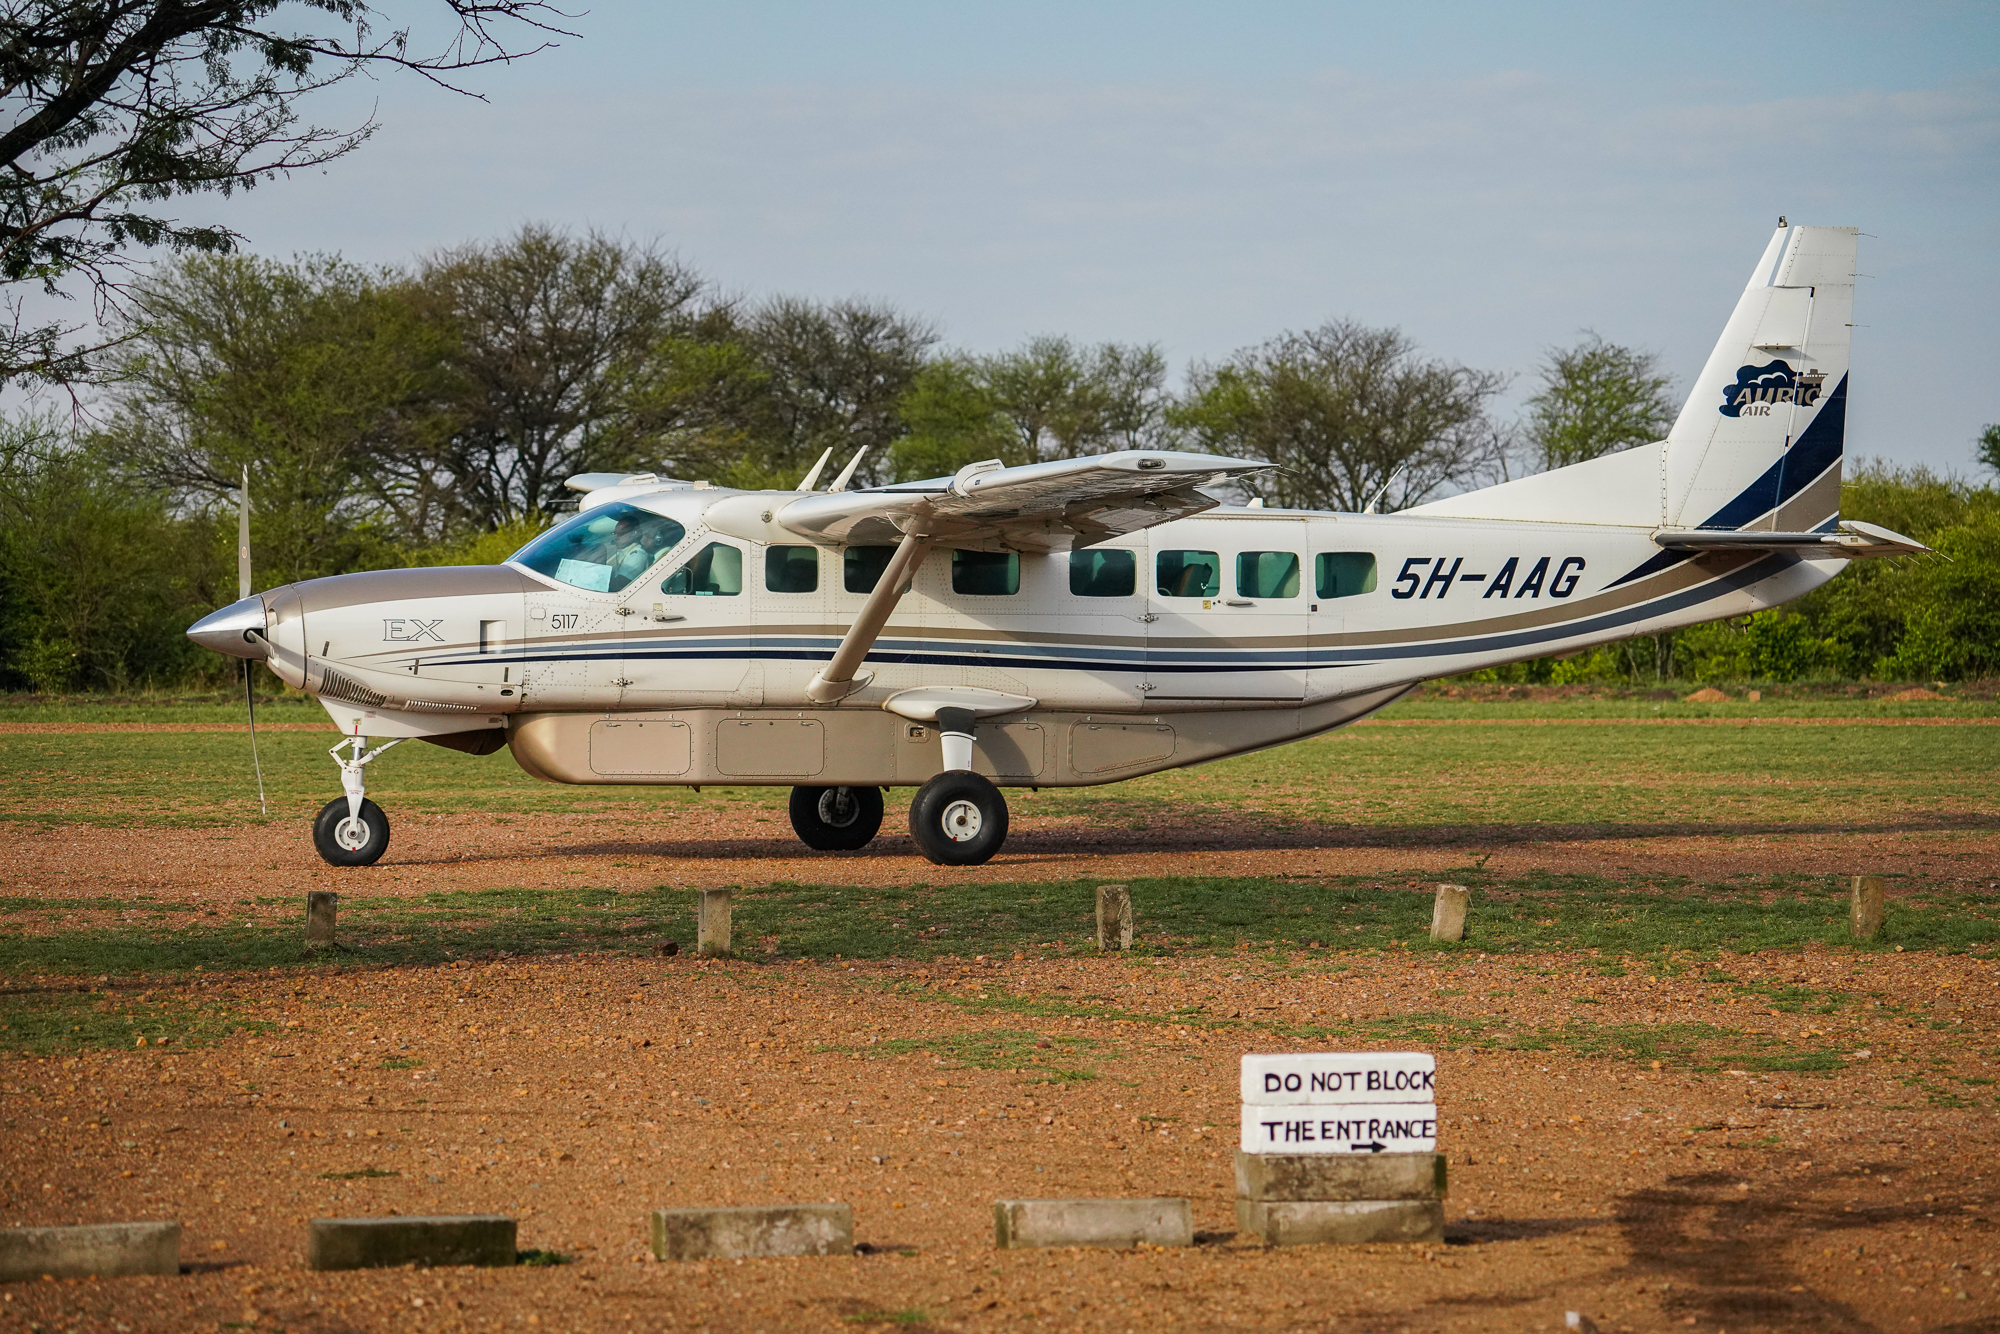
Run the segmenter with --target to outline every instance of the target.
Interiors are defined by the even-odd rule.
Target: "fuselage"
[[[619,504],[670,520],[679,537],[613,588],[581,586],[519,563],[382,572],[308,581],[267,593],[272,670],[321,698],[344,731],[380,736],[502,733],[526,769],[561,782],[913,783],[937,772],[937,743],[880,705],[899,691],[951,686],[1033,701],[1013,715],[982,723],[978,766],[1002,783],[1056,785],[1104,782],[1311,735],[1364,715],[1424,680],[1776,606],[1826,581],[1843,562],[1764,552],[1663,553],[1648,528],[1222,507],[1074,552],[930,552],[869,655],[867,687],[831,706],[812,703],[805,690],[863,606],[887,547],[809,545],[765,518],[797,494],[685,487],[619,497]],[[579,563],[550,566],[593,583]]]

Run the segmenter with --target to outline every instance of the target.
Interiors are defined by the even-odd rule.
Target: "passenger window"
[[[765,555],[765,585],[768,591],[783,593],[809,593],[817,591],[819,567],[818,550],[815,546],[768,546]]]
[[[1236,560],[1236,587],[1239,598],[1271,599],[1296,597],[1300,590],[1300,563],[1297,555],[1289,552],[1260,551],[1239,553]]]
[[[952,561],[952,587],[954,593],[985,596],[1004,596],[1019,593],[1019,554],[1011,551],[994,553],[954,549]]]
[[[856,546],[846,548],[843,553],[843,587],[849,593],[868,593],[873,591],[886,569],[896,550],[894,546]]]
[[[1090,549],[1071,552],[1069,560],[1069,587],[1071,595],[1082,597],[1120,597],[1132,595],[1136,589],[1136,559],[1133,551],[1116,549]]]
[[[724,543],[711,543],[671,574],[661,585],[661,593],[700,596],[735,596],[742,592],[742,551]]]
[[[1317,596],[1326,599],[1354,596],[1375,591],[1377,587],[1377,563],[1374,553],[1358,552],[1321,552],[1315,558],[1315,584]]]
[[[1159,552],[1156,565],[1158,591],[1162,596],[1211,598],[1219,595],[1221,562],[1217,552],[1174,550]]]

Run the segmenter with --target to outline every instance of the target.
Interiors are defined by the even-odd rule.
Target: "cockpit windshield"
[[[579,589],[617,593],[653,566],[659,558],[682,540],[686,531],[682,523],[623,502],[613,502],[588,510],[536,538],[510,558],[514,562]]]

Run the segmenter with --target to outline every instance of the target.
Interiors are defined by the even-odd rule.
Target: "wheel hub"
[[[971,801],[962,799],[950,803],[942,814],[942,824],[944,835],[955,842],[966,842],[978,837],[983,824],[983,817],[977,805]]]
[[[820,796],[817,806],[820,820],[832,828],[844,828],[854,823],[860,812],[860,805],[849,788],[839,787],[827,791]]]
[[[360,852],[367,846],[370,838],[370,831],[367,824],[364,820],[351,816],[341,820],[334,829],[334,841],[342,849],[349,852]]]

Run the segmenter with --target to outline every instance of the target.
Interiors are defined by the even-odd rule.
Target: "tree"
[[[508,46],[507,29],[553,34],[558,12],[541,0],[442,0],[452,30],[432,55],[412,53],[408,28],[377,31],[378,9],[359,0],[0,0],[0,81],[11,117],[0,136],[0,283],[17,285],[0,308],[0,383],[24,380],[70,384],[87,377],[101,345],[77,344],[81,322],[29,318],[20,285],[38,284],[47,296],[71,297],[63,281],[76,277],[93,294],[98,314],[116,304],[131,247],[161,247],[173,253],[227,253],[242,238],[222,224],[187,222],[166,212],[170,200],[205,193],[232,194],[293,171],[325,164],[354,150],[374,132],[374,121],[341,130],[301,122],[298,105],[312,94],[369,70],[401,67],[450,88],[449,75],[528,54]],[[279,10],[315,15],[336,25],[329,35],[294,30],[279,21]]]
[[[746,487],[793,487],[825,449],[834,449],[836,469],[864,445],[869,449],[853,484],[873,483],[891,472],[891,446],[905,433],[899,407],[928,360],[938,335],[929,323],[884,305],[850,298],[827,303],[781,295],[746,310],[715,311],[686,335],[656,349],[632,409],[636,427],[656,430],[662,465],[680,474]]]
[[[985,356],[959,355],[932,363],[917,378],[900,408],[910,434],[895,445],[896,475],[901,478],[943,476],[972,461],[996,457],[1013,465],[1159,444],[1165,434],[1166,362],[1155,346],[1109,343],[1081,348],[1063,336],[1039,336],[1015,351]]]
[[[1198,364],[1191,370],[1188,396],[1169,418],[1209,452],[1270,460],[1281,469],[1250,480],[1245,486],[1268,504],[1359,512],[1379,495],[1387,509],[1407,508],[1446,484],[1468,485],[1492,472],[1501,456],[1506,437],[1488,414],[1488,404],[1507,382],[1505,375],[1424,358],[1402,332],[1338,320],[1304,333],[1287,333],[1258,347],[1242,350],[1220,365]]]
[[[164,266],[135,286],[112,370],[101,447],[126,473],[186,513],[231,509],[244,466],[252,472],[254,544],[264,585],[395,562],[395,546],[434,539],[451,526],[455,501],[428,473],[453,414],[449,332],[426,319],[400,274],[368,271],[321,256],[286,263],[241,256],[191,256]]]
[[[1525,438],[1541,471],[1558,468],[1663,439],[1678,410],[1666,395],[1671,380],[1658,372],[1657,356],[1608,342],[1588,330],[1582,340],[1570,348],[1550,348],[1539,373],[1543,388],[1529,400]]]
[[[200,518],[177,519],[161,496],[135,483],[75,440],[67,416],[31,414],[0,421],[0,673],[41,693],[58,694],[77,687],[122,691],[149,684],[173,687],[197,672],[222,677],[233,664],[215,663],[185,640],[184,629],[199,614],[235,597],[228,535]]]
[[[2000,424],[1989,424],[1983,430],[1979,438],[1978,459],[1983,465],[2000,474]]]
[[[451,249],[426,260],[416,282],[430,318],[452,332],[447,362],[458,381],[457,421],[445,446],[431,463],[438,484],[455,495],[465,522],[482,530],[547,509],[564,497],[563,480],[574,473],[633,465],[647,450],[624,425],[634,385],[650,375],[644,364],[663,343],[698,331],[707,315],[708,284],[695,271],[653,246],[629,244],[595,232],[580,238],[532,224],[504,242]]]

